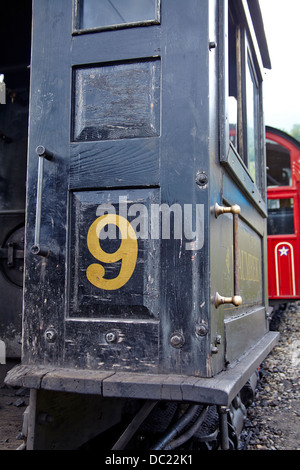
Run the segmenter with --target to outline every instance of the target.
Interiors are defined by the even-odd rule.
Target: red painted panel
[[[277,134],[275,129],[272,130],[266,133],[267,138],[283,146],[289,150],[291,155],[292,185],[288,186],[268,187],[267,194],[268,199],[276,199],[293,198],[294,208],[294,235],[276,235],[268,236],[268,273],[269,299],[300,299],[300,145],[287,135],[279,130]]]
[[[276,245],[274,250],[275,264],[275,270],[276,292],[277,296],[296,296],[295,269],[294,246],[290,243],[281,242]]]

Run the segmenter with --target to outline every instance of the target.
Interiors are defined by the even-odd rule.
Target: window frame
[[[262,101],[263,64],[251,17],[246,0],[234,0],[234,16],[236,20],[236,41],[238,45],[236,53],[236,60],[237,76],[236,81],[238,149],[230,142],[228,109],[229,93],[229,6],[230,0],[223,0],[220,5],[219,52],[219,64],[220,70],[224,70],[220,84],[220,160],[237,182],[243,186],[248,195],[265,218],[267,216],[265,150],[264,146],[265,136]],[[248,165],[247,146],[247,140],[246,69],[249,59],[257,86],[257,95],[258,107],[256,117],[257,147],[257,154],[255,160],[255,180],[251,175]]]
[[[294,237],[296,234],[297,228],[295,222],[295,207],[297,204],[297,200],[294,193],[291,191],[285,191],[287,192],[282,192],[275,194],[270,195],[268,198],[267,202],[269,215],[268,218],[268,236],[275,237]],[[291,206],[293,217],[292,215],[293,228],[293,232],[288,232],[270,233],[269,228],[269,223],[271,223],[272,217],[272,212],[273,208],[269,208],[269,202],[272,201],[283,201],[285,200],[291,200],[293,201]],[[280,210],[283,207],[279,207]]]
[[[129,28],[134,27],[154,25],[160,23],[161,0],[155,0],[155,19],[148,20],[144,20],[133,22],[123,23],[87,28],[81,28],[80,23],[82,8],[82,2],[85,0],[73,0],[73,35],[92,33],[104,31],[109,30]]]

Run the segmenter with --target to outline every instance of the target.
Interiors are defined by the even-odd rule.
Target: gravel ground
[[[299,378],[300,356],[300,301],[288,305],[286,309],[279,312],[271,322],[270,328],[280,332],[280,338],[278,343],[260,367],[260,375],[261,379],[258,385],[254,402],[248,410],[248,414],[243,435],[244,449],[251,450],[300,450],[300,391]]]
[[[296,302],[289,305],[285,310],[281,310],[272,321],[271,329],[280,331],[280,341],[260,367],[260,375],[261,379],[258,385],[254,402],[248,409],[248,413],[241,441],[241,449],[246,450],[300,450],[300,402],[299,397],[300,393],[299,378],[300,354],[300,302]],[[28,394],[23,389],[13,390],[2,385],[5,373],[5,367],[0,365],[0,450],[8,450],[17,449],[22,442],[21,431],[24,410],[28,404]]]
[[[29,396],[28,391],[21,388],[18,389],[10,388],[4,385],[3,381],[8,370],[17,365],[17,361],[11,361],[4,365],[0,365],[0,450],[16,450],[23,442],[21,433],[23,421],[23,414],[29,402]]]

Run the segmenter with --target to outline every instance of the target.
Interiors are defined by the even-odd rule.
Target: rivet
[[[202,323],[202,324],[196,326],[196,334],[200,336],[206,336],[208,332],[208,329],[206,325]]]
[[[198,172],[196,176],[196,183],[199,187],[203,188],[204,187],[208,184],[208,177],[206,173],[204,172]]]
[[[55,329],[53,328],[48,328],[45,333],[45,337],[48,343],[54,343],[56,341],[57,337],[57,333]]]
[[[171,345],[176,348],[179,348],[183,346],[185,342],[184,336],[180,333],[175,333],[171,336],[170,341]]]
[[[215,343],[217,344],[221,344],[221,339],[222,339],[221,335],[217,335],[215,339]]]
[[[116,343],[118,339],[118,336],[116,332],[108,332],[105,336],[106,342],[109,343]]]

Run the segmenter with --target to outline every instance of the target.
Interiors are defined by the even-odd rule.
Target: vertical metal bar
[[[40,244],[40,235],[41,223],[42,201],[42,196],[43,180],[44,162],[44,158],[40,156],[39,155],[38,174],[37,190],[36,209],[35,229],[34,240],[34,244],[37,246],[41,245]]]
[[[235,296],[239,295],[239,256],[238,235],[238,222],[239,218],[238,214],[234,213],[233,216],[233,251],[234,273],[234,294]]]
[[[44,168],[44,159],[52,160],[53,154],[40,145],[36,148],[36,152],[39,156],[38,171],[37,191],[36,206],[35,230],[34,239],[34,244],[31,248],[31,253],[35,255],[46,257],[49,255],[49,250],[43,246],[43,249],[40,245],[41,217],[42,219],[42,198],[43,190]]]
[[[239,294],[239,257],[238,234],[238,223],[240,208],[237,204],[230,207],[219,206],[217,202],[214,209],[215,211],[215,216],[217,219],[220,215],[225,214],[232,213],[233,217],[233,269],[234,295],[231,297],[225,297],[216,292],[214,299],[215,307],[218,308],[222,304],[232,304],[237,307],[242,304],[242,299]]]
[[[219,406],[218,409],[219,417],[219,421],[221,437],[221,449],[224,450],[229,450],[229,438],[228,427],[227,408],[224,406]]]

